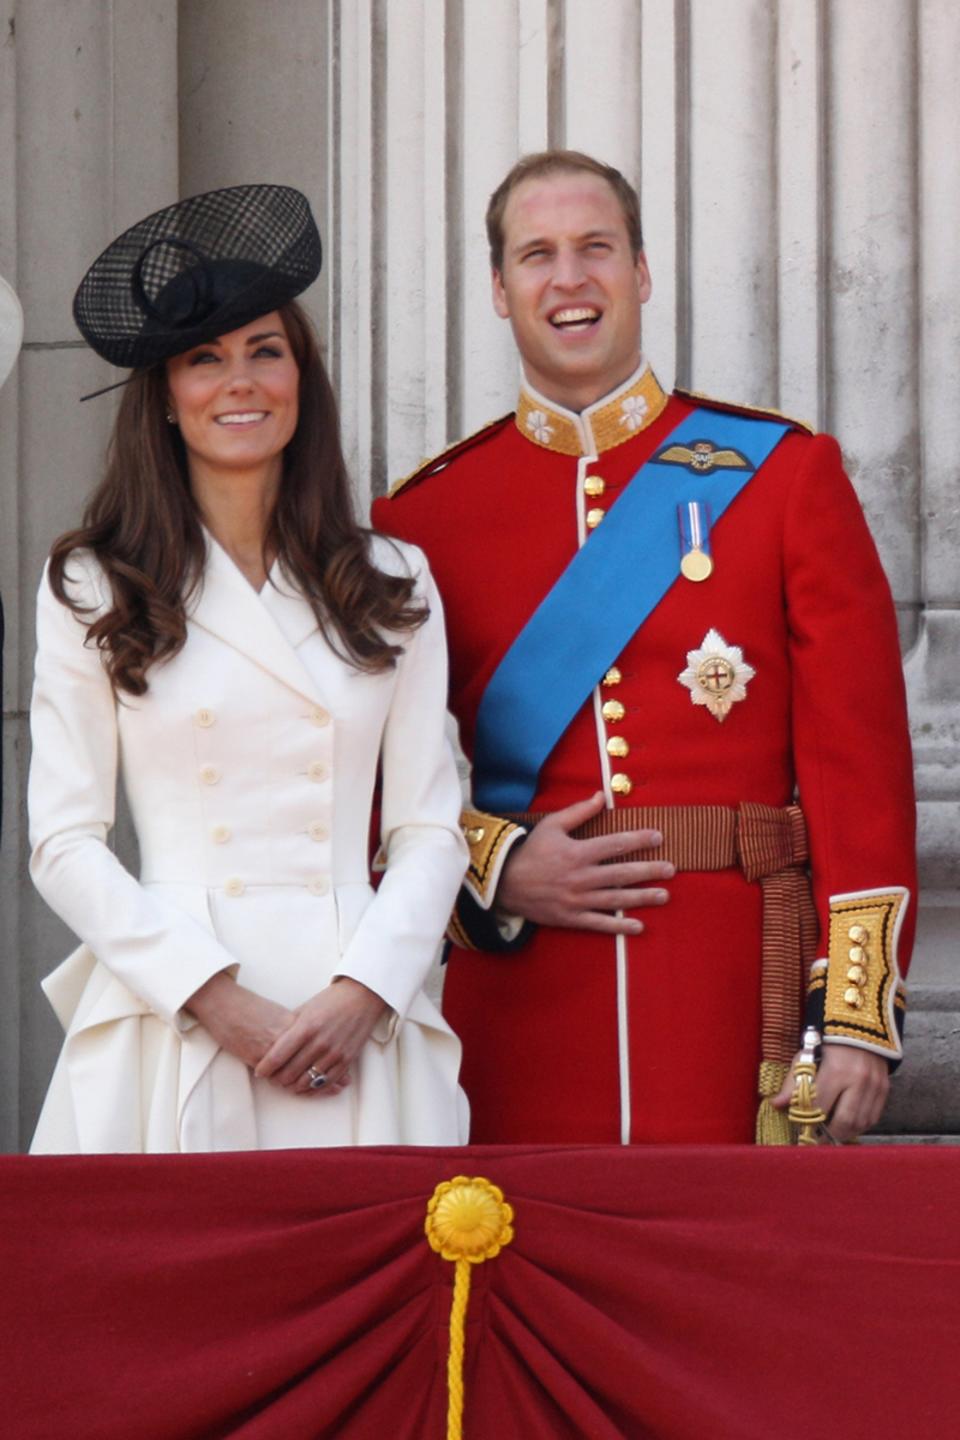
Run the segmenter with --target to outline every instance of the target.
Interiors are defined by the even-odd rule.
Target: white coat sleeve
[[[382,741],[381,761],[382,777],[381,841],[388,862],[378,891],[362,917],[336,972],[355,979],[377,992],[401,1018],[421,988],[433,963],[466,868],[468,854],[460,828],[461,788],[454,755],[446,731],[447,691],[447,652],[441,601],[421,551],[405,546],[418,568],[417,595],[429,605],[429,618],[411,635],[398,662],[398,675]]]
[[[143,888],[109,849],[106,841],[114,822],[118,758],[116,700],[102,659],[95,643],[85,643],[90,615],[82,620],[53,596],[45,569],[38,596],[35,680],[31,708],[32,755],[28,793],[32,878],[46,902],[119,980],[162,1019],[182,1032],[196,1022],[181,1010],[186,1000],[216,972],[238,969],[232,957],[198,921]],[[103,611],[98,568],[89,557],[72,556],[67,566],[71,592],[83,606]]]

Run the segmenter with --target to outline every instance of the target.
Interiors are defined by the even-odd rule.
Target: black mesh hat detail
[[[251,184],[210,191],[184,200],[148,216],[116,238],[89,268],[74,297],[73,314],[80,332],[98,354],[115,365],[137,369],[147,367],[249,323],[295,298],[318,276],[321,266],[321,241],[307,198],[295,188],[270,184]]]

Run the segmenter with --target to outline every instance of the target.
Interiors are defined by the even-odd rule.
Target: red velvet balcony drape
[[[960,1149],[915,1147],[795,1152],[713,1148],[476,1148],[461,1150],[365,1150],[181,1157],[7,1158],[0,1162],[0,1432],[14,1440],[328,1440],[442,1440],[446,1433],[446,1362],[453,1267],[431,1251],[422,1233],[426,1206],[436,1184],[459,1174],[488,1176],[515,1209],[515,1239],[497,1258],[475,1268],[467,1321],[465,1438],[482,1440],[916,1440],[960,1434]]]

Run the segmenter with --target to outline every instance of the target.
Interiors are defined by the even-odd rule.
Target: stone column
[[[895,1131],[960,1133],[960,972],[960,559],[960,408],[957,403],[957,375],[960,368],[960,265],[956,241],[956,218],[960,210],[960,178],[951,160],[960,130],[960,106],[953,61],[960,46],[960,13],[950,0],[926,0],[919,7],[916,59],[918,102],[916,142],[912,157],[916,176],[915,206],[920,235],[916,260],[917,305],[910,315],[915,361],[908,388],[914,394],[918,420],[903,460],[918,479],[915,519],[922,605],[918,619],[918,638],[906,664],[916,766],[922,894],[908,1031],[911,1041],[883,1128]],[[897,310],[903,297],[892,298]]]
[[[328,305],[333,273],[326,221],[331,158],[335,152],[329,119],[329,37],[331,6],[311,0],[283,0],[279,6],[245,0],[180,0],[177,71],[168,79],[170,100],[179,116],[179,196],[185,197],[215,188],[254,182],[289,184],[309,195],[325,245],[323,272],[302,298],[322,334],[328,330]]]
[[[3,916],[0,994],[0,1149],[28,1143],[60,1038],[59,1027],[39,987],[39,981],[76,943],[36,897],[25,875],[28,850],[24,802],[29,749],[27,720],[34,650],[34,598],[45,554],[57,534],[78,521],[85,496],[99,474],[115,401],[108,395],[80,406],[79,396],[118,377],[84,346],[71,320],[71,296],[85,268],[115,233],[176,194],[176,5],[167,0],[105,5],[97,0],[19,0],[0,39],[0,203],[5,219],[3,246],[10,246],[15,230],[15,264],[3,253],[4,272],[18,287],[25,314],[25,343],[17,371],[3,397],[0,497],[3,512],[0,575],[6,610],[4,815],[0,906]]]

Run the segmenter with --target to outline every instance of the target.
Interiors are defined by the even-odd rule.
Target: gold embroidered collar
[[[625,383],[578,414],[550,402],[525,383],[521,387],[515,422],[521,433],[535,444],[548,450],[572,456],[599,455],[631,438],[654,421],[663,412],[668,398],[648,365],[643,361],[640,367]]]

